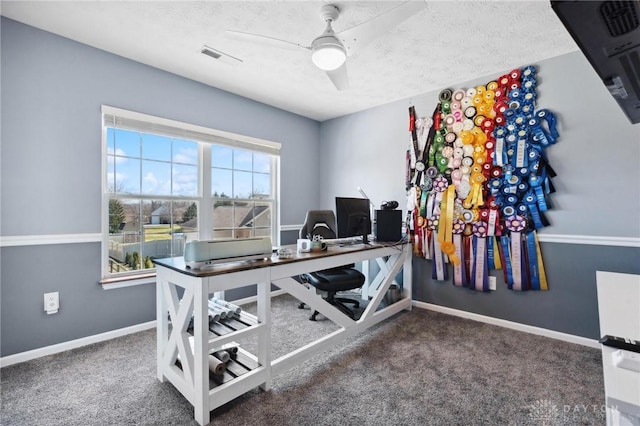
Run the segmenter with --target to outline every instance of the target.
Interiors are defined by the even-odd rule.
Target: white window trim
[[[198,222],[200,238],[204,240],[213,238],[213,227],[209,226],[213,221],[213,212],[203,206],[213,205],[213,198],[209,191],[204,191],[204,187],[210,187],[206,182],[211,182],[211,167],[205,166],[211,164],[211,150],[206,148],[206,143],[221,145],[270,154],[272,158],[271,168],[273,172],[271,175],[274,201],[271,217],[272,240],[274,245],[280,245],[279,223],[280,215],[280,185],[279,181],[280,167],[279,157],[281,144],[276,142],[209,128],[193,124],[123,109],[102,104],[101,110],[102,122],[102,164],[101,168],[102,180],[102,195],[101,222],[102,226],[101,257],[101,275],[106,283],[115,276],[108,273],[108,262],[105,254],[108,249],[108,208],[109,197],[107,177],[107,168],[108,162],[106,128],[110,126],[143,132],[149,132],[155,127],[161,134],[192,140],[199,142],[199,194],[188,198],[197,200],[198,206]],[[148,282],[149,270],[145,275],[144,270],[139,272],[120,276],[125,280],[140,280],[142,284]],[[139,279],[136,275],[144,275],[143,279]]]
[[[231,147],[263,152],[268,154],[279,155],[281,144],[277,142],[266,140],[209,128],[193,124],[160,117],[104,105],[102,106],[103,126],[109,123],[105,121],[105,116],[112,115],[123,120],[118,123],[118,127],[132,130],[149,132],[150,128],[149,125],[156,126],[162,133],[170,136],[181,137],[207,143],[208,142]],[[144,128],[136,127],[136,121],[144,124]]]

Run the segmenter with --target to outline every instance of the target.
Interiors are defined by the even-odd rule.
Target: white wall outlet
[[[494,276],[489,276],[489,290],[496,290],[496,277]]]
[[[47,314],[54,314],[58,312],[59,306],[59,292],[53,292],[49,293],[44,293],[44,309]]]

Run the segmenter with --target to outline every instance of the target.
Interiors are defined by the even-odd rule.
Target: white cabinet
[[[601,337],[607,335],[633,340],[640,342],[640,276],[634,275],[597,271],[597,283],[598,305]],[[602,352],[608,425],[631,425],[640,426],[640,354],[633,351],[602,345]]]

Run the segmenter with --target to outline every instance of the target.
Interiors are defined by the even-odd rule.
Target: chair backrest
[[[333,239],[337,237],[337,231],[335,213],[331,210],[309,210],[306,215],[305,221],[299,233],[299,238],[307,238],[312,239],[316,234],[326,239]]]

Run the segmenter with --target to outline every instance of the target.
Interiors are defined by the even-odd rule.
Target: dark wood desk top
[[[319,258],[327,257],[356,252],[388,247],[388,244],[375,243],[365,244],[356,244],[348,246],[329,246],[327,250],[322,252],[306,253],[298,253],[296,245],[281,246],[290,250],[294,253],[292,258],[282,259],[278,257],[274,252],[269,259],[265,259],[241,261],[231,261],[208,266],[200,269],[195,269],[187,268],[183,257],[179,257],[156,259],[152,259],[155,264],[171,269],[184,274],[196,277],[205,277],[246,270],[267,267]]]

